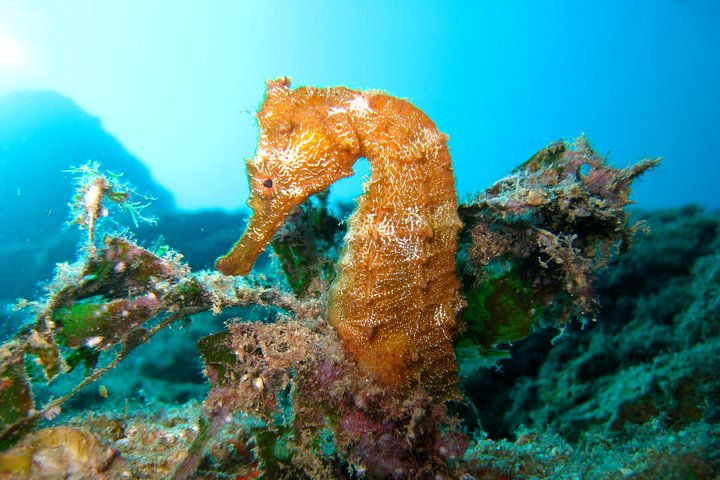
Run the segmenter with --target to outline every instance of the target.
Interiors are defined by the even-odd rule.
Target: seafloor
[[[600,305],[596,322],[574,323],[558,338],[556,330],[540,330],[511,346],[511,358],[500,360],[497,366],[476,368],[461,383],[469,404],[456,408],[474,440],[465,455],[474,466],[463,478],[574,478],[713,479],[720,473],[720,440],[718,428],[720,334],[720,218],[695,206],[672,210],[635,212],[632,218],[646,222],[649,231],[637,235],[632,248],[599,276],[596,286]],[[222,320],[203,313],[181,328],[168,329],[140,348],[96,385],[88,387],[69,402],[60,416],[42,425],[69,425],[93,433],[100,444],[113,452],[113,471],[119,477],[160,478],[170,475],[191,448],[208,388],[195,345],[198,336],[222,329]],[[242,445],[232,425],[248,420],[237,417],[216,434],[193,478],[249,478],[261,470],[253,453],[254,443]],[[50,388],[36,387],[37,399],[45,399],[68,386],[59,381]],[[347,478],[361,478],[357,472]]]

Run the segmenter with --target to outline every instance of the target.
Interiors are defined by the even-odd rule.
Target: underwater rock
[[[165,245],[170,246],[183,254],[183,259],[193,271],[212,269],[218,253],[222,251],[240,236],[248,218],[247,212],[243,210],[238,212],[226,212],[218,210],[190,211],[177,211],[163,213],[156,225],[142,224],[134,231],[137,238],[150,240],[159,247]],[[259,263],[259,268],[266,268],[268,261],[266,255]]]

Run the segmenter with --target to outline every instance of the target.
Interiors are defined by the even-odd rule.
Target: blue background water
[[[720,207],[716,186],[720,166],[720,3],[715,0],[497,1],[458,2],[454,1],[280,1],[254,2],[218,1],[194,5],[169,0],[116,2],[0,0],[0,93],[30,89],[48,89],[62,93],[102,120],[104,127],[130,151],[147,164],[157,181],[171,190],[182,208],[241,208],[247,195],[241,159],[253,154],[257,133],[252,114],[261,100],[266,78],[289,75],[295,84],[332,85],[381,89],[416,102],[450,135],[460,196],[484,188],[550,141],[586,133],[599,152],[610,152],[610,161],[621,166],[650,154],[666,157],[661,169],[640,181],[635,198],[644,208],[695,202]],[[358,181],[341,187],[339,195],[351,195]]]

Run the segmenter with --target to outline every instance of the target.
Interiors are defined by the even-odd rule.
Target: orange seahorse
[[[371,176],[348,223],[348,230],[328,298],[328,318],[361,370],[372,372],[381,384],[401,390],[417,385],[436,395],[452,394],[457,381],[457,368],[452,339],[459,326],[457,315],[463,305],[455,267],[457,237],[461,224],[457,212],[457,197],[447,138],[423,112],[407,101],[381,93],[357,91],[342,87],[330,88],[301,87],[291,91],[288,78],[268,82],[266,96],[257,116],[260,128],[260,138],[255,157],[246,162],[251,191],[248,203],[254,212],[245,233],[228,254],[216,260],[216,269],[228,275],[246,275],[292,208],[351,173],[357,159],[364,156],[370,162]]]

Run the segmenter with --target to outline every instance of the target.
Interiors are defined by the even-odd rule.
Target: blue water
[[[450,137],[461,198],[491,184],[548,142],[585,133],[599,152],[609,153],[611,161],[620,167],[645,156],[664,156],[662,167],[639,183],[634,199],[646,208],[692,203],[720,206],[715,184],[720,172],[720,54],[720,3],[714,0],[564,1],[461,2],[457,1],[346,2],[312,1],[237,2],[221,1],[201,6],[180,5],[169,0],[147,3],[138,1],[112,5],[76,0],[62,3],[4,0],[0,8],[0,78],[0,94],[27,89],[48,89],[66,95],[103,122],[104,128],[149,167],[156,180],[171,191],[180,207],[241,209],[247,196],[242,159],[253,154],[257,133],[252,114],[262,98],[265,79],[289,75],[295,84],[332,85],[379,89],[410,99],[426,111]],[[359,180],[337,191],[340,197],[357,194]]]

